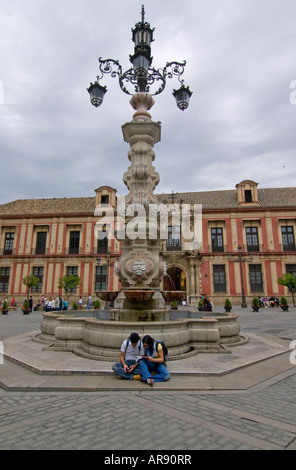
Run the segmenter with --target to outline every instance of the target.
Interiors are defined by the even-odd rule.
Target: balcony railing
[[[290,243],[288,244],[281,244],[280,247],[280,251],[287,252],[295,252],[296,250],[296,248],[295,243]]]
[[[219,246],[215,245],[208,245],[208,252],[219,253],[227,253],[227,245],[223,245]]]
[[[171,239],[173,240],[167,240],[166,245],[166,251],[181,251],[182,247],[181,244],[181,240],[177,239],[175,240]]]

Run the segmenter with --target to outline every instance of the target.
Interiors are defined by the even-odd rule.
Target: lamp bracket
[[[185,69],[186,61],[180,62],[168,62],[164,68],[157,69],[150,67],[146,70],[142,69],[138,70],[131,68],[123,73],[119,61],[111,59],[105,59],[99,58],[99,65],[100,75],[96,77],[98,82],[106,74],[110,74],[112,78],[118,77],[120,87],[126,94],[131,95],[140,91],[149,92],[152,96],[160,94],[165,89],[166,83],[166,79],[171,79],[175,76],[177,76],[179,82],[183,85],[184,81],[180,78]],[[135,88],[133,92],[126,88],[129,83]],[[151,93],[150,88],[154,83],[156,86]]]

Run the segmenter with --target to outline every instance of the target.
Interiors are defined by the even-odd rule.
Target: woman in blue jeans
[[[145,335],[142,339],[142,343],[145,349],[146,354],[139,362],[139,367],[143,382],[145,382],[149,385],[152,386],[154,382],[168,381],[170,377],[170,373],[164,363],[164,356],[163,349],[161,343],[156,341],[148,335]],[[152,377],[152,372],[154,373]]]

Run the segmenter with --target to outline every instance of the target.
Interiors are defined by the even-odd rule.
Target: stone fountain
[[[155,338],[164,340],[169,348],[170,358],[181,358],[202,351],[224,351],[227,345],[241,344],[240,329],[237,315],[225,315],[169,321],[169,313],[164,301],[180,296],[160,291],[165,268],[160,252],[160,228],[157,222],[153,227],[149,218],[150,208],[157,207],[158,202],[154,190],[159,182],[159,175],[153,165],[155,158],[154,145],[160,141],[161,133],[160,123],[152,121],[149,111],[154,103],[152,95],[148,93],[150,83],[161,81],[162,86],[153,94],[157,94],[165,88],[166,79],[183,73],[185,63],[168,63],[164,69],[151,69],[150,43],[153,33],[149,24],[144,22],[144,12],[142,8],[142,22],[138,23],[133,31],[133,39],[136,45],[135,55],[131,57],[133,68],[123,74],[118,62],[110,60],[104,61],[99,59],[101,73],[110,73],[113,77],[118,75],[121,88],[126,92],[124,81],[136,83],[136,93],[132,95],[130,102],[134,110],[133,119],[122,126],[124,141],[131,145],[128,154],[130,165],[123,176],[123,180],[129,191],[118,211],[124,220],[124,227],[128,228],[137,211],[137,219],[139,236],[130,236],[127,229],[122,240],[122,254],[116,266],[116,273],[121,282],[121,290],[111,295],[102,293],[101,298],[108,300],[115,300],[114,308],[110,310],[111,321],[102,321],[97,319],[51,313],[45,314],[41,326],[41,333],[36,340],[46,343],[48,349],[70,351],[92,358],[112,361],[117,359],[122,341],[136,330],[140,335],[149,334]],[[106,88],[96,82],[89,87],[92,105],[98,106],[102,103]],[[183,110],[187,108],[191,92],[181,82],[181,88],[173,93],[176,98],[178,107]],[[140,57],[149,63],[144,69],[137,66]],[[119,67],[115,73],[112,66]]]

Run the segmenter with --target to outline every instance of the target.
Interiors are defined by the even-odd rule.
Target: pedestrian
[[[54,303],[51,296],[50,298],[49,296],[49,300],[46,300],[45,303],[45,311],[52,311],[54,307]]]
[[[154,382],[160,382],[169,380],[170,374],[164,362],[164,354],[163,349],[161,343],[156,341],[149,335],[145,335],[142,340],[145,351],[145,356],[139,360],[139,367],[143,382],[145,382],[149,385],[152,386]]]
[[[82,308],[83,301],[81,295],[78,301],[78,304],[80,311]]]
[[[67,297],[66,297],[63,302],[63,310],[67,310],[68,308],[68,301]]]
[[[91,305],[92,299],[91,294],[89,294],[87,307],[89,311],[91,309]]]
[[[117,375],[121,378],[129,380],[140,380],[141,378],[138,365],[138,360],[140,356],[144,356],[145,352],[140,336],[136,333],[132,333],[129,338],[123,341],[120,351],[120,362],[113,364],[112,368]]]
[[[33,299],[31,295],[29,299],[29,304],[30,312],[34,311],[33,310]]]
[[[59,298],[57,295],[54,302],[54,308],[57,312],[59,309],[59,305],[60,303]]]

